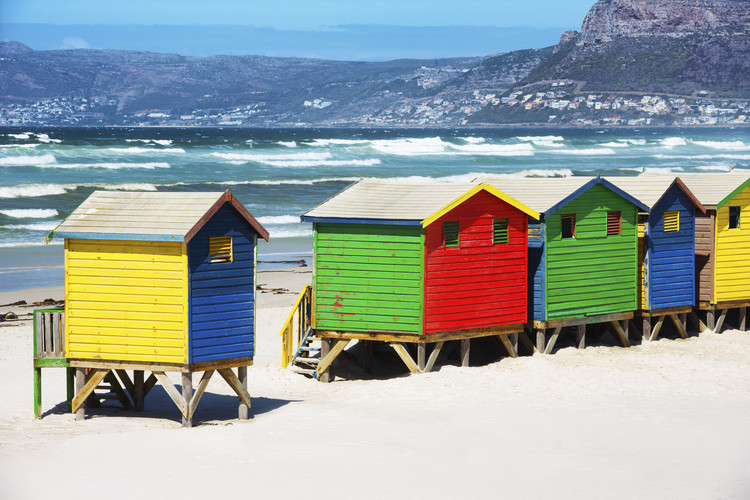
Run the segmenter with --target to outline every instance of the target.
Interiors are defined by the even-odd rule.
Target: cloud
[[[83,49],[90,48],[89,43],[83,39],[78,37],[65,37],[62,42],[61,49]]]

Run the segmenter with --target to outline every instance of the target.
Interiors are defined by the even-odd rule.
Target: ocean
[[[259,245],[259,269],[280,268],[311,260],[311,226],[299,222],[299,216],[361,178],[390,178],[422,183],[433,182],[469,181],[482,173],[505,174],[510,176],[635,175],[643,170],[658,172],[720,171],[750,167],[750,129],[648,129],[564,130],[556,129],[442,130],[220,129],[88,128],[0,129],[0,291],[63,285],[63,248],[60,239],[45,244],[45,237],[95,189],[159,191],[231,191],[270,232],[271,241]]]

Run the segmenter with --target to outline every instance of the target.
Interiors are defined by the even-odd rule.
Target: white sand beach
[[[628,349],[616,347],[561,348],[553,355],[524,356],[466,368],[444,364],[431,374],[368,379],[357,375],[325,385],[281,368],[280,329],[300,288],[310,281],[310,269],[259,273],[263,287],[288,289],[290,293],[260,292],[255,363],[248,372],[255,419],[239,422],[235,395],[219,376],[213,378],[197,410],[192,429],[182,429],[178,411],[159,385],[147,397],[145,413],[115,409],[89,410],[83,423],[64,411],[65,381],[63,369],[43,370],[43,419],[33,419],[31,321],[0,322],[0,499],[99,497],[108,498],[358,498],[614,498],[747,499],[750,491],[750,332],[703,333],[685,340],[666,339]],[[61,287],[0,293],[0,304],[62,298]],[[31,312],[13,305],[0,311]]]

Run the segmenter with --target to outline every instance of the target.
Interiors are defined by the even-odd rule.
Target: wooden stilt
[[[145,398],[153,387],[154,387],[157,381],[157,379],[153,373],[151,373],[143,385],[143,398],[142,398],[145,402]]]
[[[417,364],[420,372],[424,372],[426,364],[426,343],[421,343],[417,345]]]
[[[670,314],[668,315],[678,332],[678,333],[682,339],[687,339],[687,333],[685,327],[680,319],[677,314]]]
[[[420,369],[402,343],[396,342],[391,342],[390,345],[396,352],[402,360],[412,374],[420,373]]]
[[[109,369],[92,369],[87,378],[85,375],[85,370],[83,367],[80,376],[81,380],[79,382],[79,372],[76,373],[76,378],[77,392],[72,402],[72,411],[76,412],[76,420],[83,420],[85,416],[85,413],[81,412],[87,399],[98,385],[105,377],[109,373]],[[80,382],[85,382],[80,386],[80,390],[78,387]]]
[[[75,395],[75,390],[74,386],[75,382],[75,369],[68,367],[66,370],[67,399],[67,408],[68,412],[72,412],[72,401]]]
[[[444,343],[442,341],[435,344],[424,369],[424,372],[428,372],[432,371],[434,365],[442,349]]]
[[[333,375],[329,373],[329,368],[338,355],[343,351],[350,341],[350,339],[337,339],[334,341],[327,339],[322,339],[325,346],[325,341],[332,342],[336,342],[332,345],[329,344],[329,351],[323,356],[323,348],[321,348],[321,358],[317,370],[319,381],[322,376],[328,376],[326,380],[320,380],[325,382],[329,382],[333,379]]]
[[[182,373],[181,381],[182,383],[182,398],[184,399],[185,405],[189,408],[192,397],[193,392],[192,381],[192,373],[188,372],[189,373]],[[183,414],[182,419],[182,427],[192,428],[192,417],[188,411]]]
[[[327,358],[330,352],[332,340],[325,338],[321,339],[321,340],[321,350],[320,354],[321,360]],[[330,370],[327,369],[323,372],[318,365],[317,374],[318,380],[323,383],[328,383],[331,381],[331,377]]]
[[[40,419],[41,417],[41,393],[42,389],[41,385],[42,381],[42,367],[34,367],[33,381],[34,383],[34,412],[35,418]]]
[[[519,334],[517,333],[513,333],[511,334],[510,335],[510,341],[516,353],[517,354],[518,354],[519,346]]]
[[[545,353],[546,335],[546,329],[536,329],[536,350],[541,353]]]
[[[250,395],[242,385],[240,381],[231,368],[220,368],[217,370],[222,377],[230,386],[235,392],[243,403],[249,408],[251,408],[251,399]]]
[[[215,370],[206,370],[203,375],[188,405],[188,416],[192,419],[199,402]]]
[[[558,327],[554,329],[552,334],[544,350],[544,354],[551,354],[555,344],[560,334],[562,327]]]
[[[247,374],[247,366],[242,366],[237,368],[237,375],[240,383],[243,388],[246,392],[248,387]],[[249,408],[240,399],[238,409],[238,418],[241,420],[248,420],[248,412]]]
[[[686,336],[682,338],[687,338],[688,335],[687,330],[687,314],[685,313],[679,313],[678,316],[680,323],[682,326],[682,330],[685,335]]]
[[[76,394],[81,393],[85,385],[85,380],[86,376],[85,372],[85,368],[75,368],[75,390]],[[75,421],[81,421],[85,419],[85,409],[82,403],[78,408],[75,409]]]
[[[739,310],[739,314],[738,329],[742,331],[746,331],[746,307],[740,307]]]
[[[706,313],[706,323],[707,329],[714,331],[716,331],[715,326],[716,325],[715,320],[715,311],[713,310],[708,310]]]
[[[704,330],[708,329],[706,324],[701,320],[697,313],[693,312],[689,312],[691,313],[688,313],[688,318],[690,318],[695,324],[699,331],[699,332],[703,332]]]
[[[513,344],[507,335],[500,334],[498,337],[511,358],[517,358],[518,354]]]
[[[616,333],[623,347],[630,347],[631,345],[626,331],[627,327],[627,321],[625,325],[625,329],[622,327],[619,321],[615,320],[610,322]]]
[[[179,409],[184,417],[188,417],[188,406],[186,403],[184,398],[164,372],[158,371],[153,372],[157,379],[170,397]],[[184,389],[185,382],[183,378],[183,387]]]
[[[470,339],[460,339],[460,349],[461,367],[465,367],[469,366],[470,350]]]
[[[584,324],[580,324],[582,325],[577,325],[577,348],[580,349],[584,349],[585,347],[585,341],[586,325]]]
[[[651,341],[651,317],[644,316],[642,319],[642,342]]]
[[[519,332],[518,337],[522,344],[533,354],[534,352],[538,352],[538,351],[525,331],[520,333]]]
[[[727,315],[728,309],[722,309],[718,320],[716,326],[714,330],[717,334],[718,333],[720,332]]]
[[[663,324],[665,318],[664,316],[660,316],[657,321],[656,325],[655,325],[651,334],[650,341],[655,341],[658,337],[661,328]]]
[[[373,349],[374,345],[374,341],[364,340],[364,356],[363,369],[366,374],[371,374],[372,372]]]
[[[144,370],[135,370],[133,376],[134,395],[133,395],[135,411],[144,411],[144,402],[145,398],[144,387]]]

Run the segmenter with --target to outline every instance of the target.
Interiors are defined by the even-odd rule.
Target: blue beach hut
[[[639,213],[639,243],[638,247],[639,265],[638,285],[639,297],[639,313],[642,318],[644,340],[655,340],[666,317],[671,319],[681,337],[687,337],[686,325],[687,315],[696,304],[695,290],[696,284],[695,247],[696,211],[704,215],[707,211],[681,179],[671,176],[642,174],[636,177],[608,177],[609,181],[626,191],[644,203],[649,211]]]

